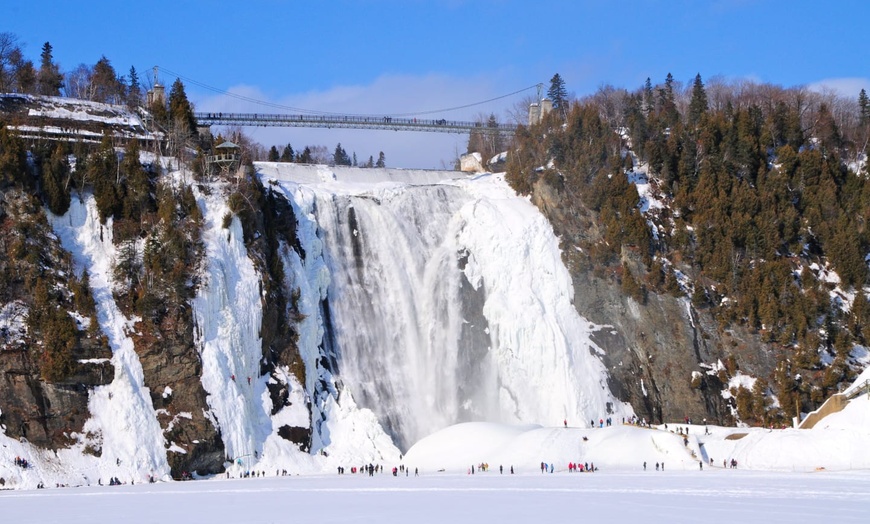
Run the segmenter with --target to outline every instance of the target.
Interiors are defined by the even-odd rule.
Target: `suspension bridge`
[[[337,128],[431,132],[467,134],[474,132],[507,136],[515,134],[517,126],[512,124],[488,123],[461,121],[442,119],[424,119],[412,117],[340,115],[245,113],[197,112],[194,116],[200,126],[233,126],[280,127]]]
[[[196,112],[194,115],[200,127],[222,126],[336,128],[428,132],[467,134],[473,133],[508,136],[515,134],[517,126],[513,124],[476,122],[434,117],[432,116],[478,106],[516,95],[537,88],[537,100],[541,100],[543,84],[537,84],[503,95],[486,100],[454,107],[409,113],[373,115],[343,114],[325,111],[317,111],[267,102],[213,87],[162,67],[154,66],[155,89],[160,88],[159,96],[153,91],[149,91],[149,103],[152,96],[164,97],[163,88],[157,82],[158,70],[181,79],[190,84],[242,101],[279,110],[281,113],[262,112],[258,113],[211,112]]]

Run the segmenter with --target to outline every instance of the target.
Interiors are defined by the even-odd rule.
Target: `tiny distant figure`
[[[662,462],[661,465],[661,470],[664,471],[665,467],[664,462]]]
[[[564,427],[567,428],[567,419],[565,419],[563,423],[564,423]]]
[[[659,471],[659,465],[658,461],[655,465],[656,472],[657,471]]]
[[[514,469],[512,465],[510,468],[510,474],[514,474]]]
[[[252,384],[251,383],[251,377],[249,376],[248,375],[247,380],[248,385]]]
[[[646,471],[647,465],[647,464],[644,460],[643,465],[643,470]]]
[[[235,381],[235,375],[233,374],[231,374],[231,380],[234,381]]]
[[[415,477],[418,476],[419,476],[418,468],[415,468]]]
[[[503,466],[501,465],[500,464],[499,469],[500,474],[503,474]]]
[[[703,469],[703,461],[699,461],[699,467],[702,472]]]
[[[471,474],[473,475],[475,473],[475,469],[473,464],[471,467]]]

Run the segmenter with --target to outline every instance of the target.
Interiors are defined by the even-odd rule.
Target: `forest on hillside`
[[[770,407],[774,394],[784,404],[812,409],[852,376],[853,351],[870,342],[870,306],[867,299],[870,203],[866,153],[870,128],[870,103],[863,89],[853,100],[835,94],[742,81],[729,83],[717,79],[705,85],[700,75],[683,89],[670,74],[661,85],[646,84],[633,91],[605,86],[592,95],[572,102],[561,96],[558,74],[550,91],[555,108],[540,124],[520,128],[506,178],[519,193],[530,194],[542,185],[557,191],[574,211],[591,209],[601,235],[579,239],[580,263],[601,277],[614,279],[641,304],[650,293],[690,297],[694,306],[712,312],[722,331],[739,324],[785,354],[773,377],[759,377],[754,393],[742,392],[741,419],[757,422],[785,414]],[[648,175],[652,195],[664,205],[645,210],[631,182]],[[632,257],[642,262],[632,267]]]

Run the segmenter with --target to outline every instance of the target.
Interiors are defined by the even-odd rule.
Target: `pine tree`
[[[313,163],[313,159],[312,152],[309,146],[306,146],[301,154],[298,158],[298,163],[308,164]]]
[[[268,161],[271,162],[275,162],[279,161],[280,158],[279,153],[276,146],[274,144],[270,149],[268,153]]]
[[[156,210],[156,203],[153,197],[153,183],[147,172],[140,162],[140,151],[138,141],[132,139],[126,146],[123,159],[120,166],[121,173],[124,178],[124,196],[122,206],[124,218],[135,220],[139,220],[143,214]]]
[[[109,103],[116,103],[120,101],[120,84],[115,70],[106,57],[103,55],[94,67],[92,77],[93,91],[93,100],[98,102]]]
[[[351,166],[351,160],[346,151],[342,147],[340,143],[338,143],[334,151],[333,157],[333,161],[335,165],[347,166]]]
[[[0,122],[0,190],[8,184],[20,184],[26,188],[29,177],[28,177],[26,148],[23,141],[13,133],[9,132],[7,128]]]
[[[294,151],[291,145],[288,143],[284,148],[281,154],[280,159],[281,162],[293,162],[295,155]]]
[[[384,168],[385,166],[385,156],[382,150],[379,154],[379,155],[378,159],[376,163],[376,167],[380,168]]]
[[[557,110],[560,115],[565,119],[567,115],[568,96],[564,81],[557,72],[550,80],[550,86],[547,93],[548,98],[552,101],[554,110]]]
[[[53,62],[52,51],[52,47],[49,42],[45,42],[42,48],[41,57],[41,66],[37,76],[37,89],[39,94],[51,96],[59,96],[61,88],[63,87],[63,76],[59,71],[58,65]]]
[[[31,60],[22,60],[15,65],[15,86],[14,90],[20,93],[33,94],[36,92],[37,84],[37,78],[38,74]]]
[[[131,66],[129,73],[129,84],[127,92],[127,103],[130,108],[135,108],[139,106],[142,94],[138,74],[134,66]]]
[[[66,183],[70,170],[66,155],[62,145],[58,144],[51,156],[43,161],[42,170],[42,191],[44,202],[51,212],[57,215],[61,215],[65,214],[69,207],[71,199],[69,188]]]
[[[112,145],[110,136],[106,134],[103,138],[99,150],[90,155],[87,162],[87,172],[86,176],[92,185],[101,223],[105,223],[108,217],[119,216],[122,206],[122,200],[119,194],[116,182],[117,177],[120,172],[117,156]]]
[[[352,165],[353,167],[357,167],[358,165],[356,152],[353,152],[352,159]]]
[[[689,107],[689,111],[688,120],[691,127],[694,127],[698,125],[703,114],[705,114],[708,108],[708,101],[705,89],[700,74],[697,74],[694,80],[691,101]]]
[[[674,79],[671,73],[668,73],[665,82],[664,87],[658,90],[660,110],[664,117],[664,121],[668,127],[673,126],[680,118],[678,110],[676,106],[674,88]]]
[[[196,121],[193,113],[193,109],[186,95],[183,83],[177,78],[170,89],[169,100],[169,116],[176,131],[180,136],[185,137],[192,135],[196,130]]]
[[[859,93],[858,102],[860,110],[859,116],[861,125],[867,125],[870,121],[870,99],[866,93],[865,89],[861,89]]]
[[[647,117],[653,110],[655,106],[655,102],[650,78],[647,76],[643,89],[643,110]]]

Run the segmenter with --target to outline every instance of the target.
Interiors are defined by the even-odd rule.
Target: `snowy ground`
[[[130,523],[205,522],[218,523],[340,522],[456,523],[461,522],[578,522],[606,518],[622,522],[738,522],[742,523],[865,522],[870,501],[870,473],[769,473],[716,469],[700,471],[600,471],[594,474],[521,472],[515,475],[499,474],[497,470],[475,475],[421,472],[421,476],[395,477],[385,472],[372,478],[362,475],[287,477],[56,490],[0,492],[0,509],[4,522],[81,523],[124,521]]]

